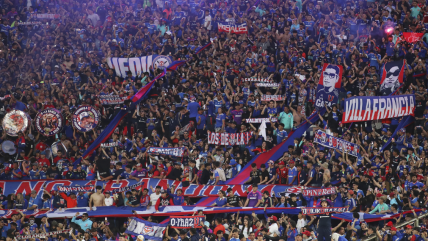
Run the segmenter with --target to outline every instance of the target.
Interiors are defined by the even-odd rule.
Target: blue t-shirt
[[[349,199],[347,199],[345,203],[345,206],[348,206],[348,211],[351,210],[356,206],[355,199],[351,198]]]
[[[197,114],[196,119],[197,124],[199,121],[200,118],[200,123],[198,124],[197,125],[197,129],[203,129],[206,121],[206,118],[204,114],[200,115],[201,114]]]
[[[223,121],[221,121],[226,119],[226,115],[223,113],[219,114],[217,114],[216,118],[216,122],[215,127],[217,128],[221,128],[223,124]]]
[[[225,197],[221,198],[220,197],[216,199],[216,206],[220,207],[224,205],[226,205],[227,201],[227,197],[226,199]]]
[[[297,185],[297,179],[296,177],[294,181],[295,182],[291,183],[293,180],[293,178],[297,176],[297,169],[296,167],[292,167],[294,168],[289,169],[288,178],[288,183],[291,184]]]
[[[188,105],[187,109],[189,110],[189,117],[191,118],[195,118],[198,114],[198,109],[200,106],[198,102],[190,102]]]

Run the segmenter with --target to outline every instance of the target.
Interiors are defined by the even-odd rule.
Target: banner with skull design
[[[323,66],[320,78],[316,92],[315,108],[319,109],[324,108],[326,104],[330,109],[332,105],[338,103],[339,95],[339,90],[341,87],[341,83],[343,68],[341,65],[337,65],[329,64],[325,63]]]
[[[399,61],[395,61],[386,63],[383,67],[382,69],[381,82],[380,80],[381,85],[379,91],[380,91],[380,95],[385,96],[391,95],[395,94],[395,93],[403,83],[405,60],[401,60]]]

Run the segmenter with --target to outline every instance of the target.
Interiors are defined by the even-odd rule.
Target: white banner
[[[56,19],[60,18],[60,14],[31,14],[31,18],[42,19]]]
[[[263,78],[244,78],[244,81],[249,82],[272,82],[272,80]]]
[[[247,144],[252,136],[252,132],[234,133],[217,133],[208,131],[208,144],[223,145],[247,145]]]
[[[280,86],[280,84],[276,83],[256,83],[256,85],[255,83],[256,87],[267,87],[276,88]]]
[[[252,118],[246,119],[246,123],[262,123],[264,121],[267,123],[273,122],[277,122],[277,118],[275,117],[273,118]]]
[[[263,95],[261,99],[261,101],[281,101],[285,99],[286,98],[285,96],[277,95]]]

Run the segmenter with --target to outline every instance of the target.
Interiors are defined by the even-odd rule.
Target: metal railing
[[[407,225],[411,225],[414,224],[414,227],[419,227],[419,219],[423,218],[428,216],[428,213],[423,213],[425,214],[420,215],[409,221],[399,223],[399,224],[395,226],[398,229],[403,227]],[[377,241],[379,240],[376,234],[375,236],[364,239],[364,241]]]

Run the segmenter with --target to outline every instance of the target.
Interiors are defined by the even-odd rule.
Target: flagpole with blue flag
[[[199,48],[195,51],[195,54],[199,54],[200,53],[207,48],[213,43],[211,42],[209,42],[209,43],[204,46],[203,46]]]
[[[177,61],[173,61],[167,68],[166,67],[167,71],[175,71],[181,66],[185,64],[187,62],[184,60],[179,61],[181,60]]]
[[[111,135],[119,124],[122,119],[127,115],[127,110],[120,110],[119,112],[105,129],[97,138],[88,148],[83,154],[82,157],[75,161],[73,164],[76,168],[79,163],[80,163],[82,158],[86,158],[91,154],[103,143],[108,140]],[[135,108],[147,95],[150,91],[157,79],[162,78],[167,73],[165,68],[164,71],[153,79],[152,81],[138,91],[134,96],[130,98],[131,102],[131,106],[128,108]]]

